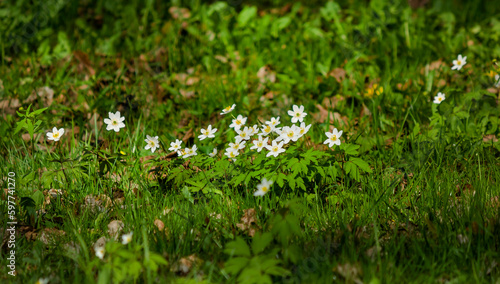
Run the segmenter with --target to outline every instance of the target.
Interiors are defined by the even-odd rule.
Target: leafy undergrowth
[[[24,1],[0,6],[4,28],[0,33],[3,42],[0,90],[0,146],[3,182],[1,243],[2,282],[97,283],[189,283],[193,282],[280,283],[491,283],[499,278],[500,189],[499,90],[500,25],[497,5],[475,1],[435,1],[431,3],[398,1],[360,1],[292,4],[276,1],[255,6],[237,1],[187,4],[154,2],[123,4],[119,1],[34,4]],[[8,274],[12,249],[15,253],[15,277]],[[14,248],[9,223],[16,220]]]

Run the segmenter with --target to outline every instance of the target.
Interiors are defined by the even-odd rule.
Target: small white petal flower
[[[66,131],[62,128],[58,130],[55,126],[52,131],[47,133],[48,138],[47,139],[49,140],[58,141],[65,132]]]
[[[197,137],[201,140],[203,140],[207,138],[213,138],[216,136],[214,135],[217,131],[217,128],[212,129],[212,126],[210,125],[206,128],[208,129],[201,129],[201,133],[203,133]]]
[[[257,135],[261,136],[266,136],[273,132],[275,128],[273,127],[275,126],[269,125],[265,125],[267,126],[263,126],[262,131],[262,132]]]
[[[262,136],[259,136],[258,140],[254,140],[253,143],[255,145],[250,148],[251,150],[255,149],[259,152],[261,152],[263,148],[267,146],[268,145],[267,142],[269,138],[270,137],[266,137],[263,141],[262,138]]]
[[[466,63],[467,56],[463,57],[461,56],[463,55],[459,54],[457,60],[453,60],[453,65],[451,69],[454,70],[461,70],[461,69],[467,62]]]
[[[197,146],[195,145],[193,145],[192,148],[185,148],[184,151],[184,155],[182,156],[184,159],[192,156],[196,156],[197,154]]]
[[[249,140],[253,134],[253,128],[250,128],[245,126],[242,131],[240,127],[240,129],[235,129],[235,130],[238,134],[238,136],[236,138],[237,140],[239,136],[241,139],[242,140]]]
[[[495,86],[496,88],[500,88],[500,75],[496,74],[498,75],[495,75]]]
[[[130,232],[130,233],[122,235],[122,244],[125,245],[127,244],[132,240],[133,232]]]
[[[208,154],[210,155],[209,156],[213,158],[214,157],[216,156],[218,152],[217,148],[214,148],[212,152]]]
[[[279,116],[276,118],[271,118],[271,120],[265,122],[265,124],[272,126],[276,126],[280,124],[280,118]]]
[[[120,117],[120,112],[118,111],[114,114],[110,112],[109,113],[109,119],[104,119],[104,123],[108,125],[107,126],[106,130],[114,130],[115,132],[119,132],[121,128],[124,128],[125,126],[126,125],[122,122],[125,120],[125,117]]]
[[[105,254],[105,250],[104,246],[99,247],[93,248],[95,249],[95,253],[98,258],[102,260],[103,259]]]
[[[39,280],[35,283],[38,284],[48,284],[49,282],[49,278],[39,278]]]
[[[331,132],[327,132],[325,133],[328,138],[324,142],[324,144],[329,144],[330,149],[333,145],[340,145],[341,143],[340,138],[343,132],[344,131],[338,131],[335,127],[334,130],[330,133]]]
[[[236,158],[239,154],[238,150],[237,150],[233,148],[227,148],[225,154],[226,156],[234,161],[236,161]]]
[[[259,127],[258,129],[258,125],[253,125],[253,126],[248,128],[249,132],[249,135],[252,136],[258,133]]]
[[[151,150],[153,154],[158,147],[159,149],[159,145],[158,136],[152,137],[148,135],[145,136],[147,136],[147,140],[146,138],[145,141],[147,144],[145,147],[146,150],[151,149]]]
[[[291,141],[297,141],[300,136],[300,129],[295,125],[291,126],[293,127],[284,126],[280,133],[280,136],[275,140],[280,141],[284,141],[285,144],[287,144]]]
[[[236,105],[236,104],[231,105],[233,106],[229,106],[225,108],[224,108],[220,114],[220,115],[224,115],[229,113],[233,111]]]
[[[247,120],[247,118],[242,116],[243,115],[239,115],[234,119],[233,119],[231,124],[228,126],[235,130],[239,129],[243,126],[244,126]]]
[[[285,152],[285,148],[284,150],[283,147],[284,142],[282,141],[278,144],[276,140],[273,140],[271,145],[267,145],[265,146],[269,151],[269,153],[267,153],[266,157],[268,157],[272,155],[275,157],[276,157],[281,153]]]
[[[291,110],[288,111],[288,113],[292,118],[292,123],[303,122],[304,117],[308,114],[304,112],[304,107],[302,104],[299,108],[297,105],[293,105],[293,111]]]
[[[312,124],[310,124],[306,126],[305,122],[302,122],[299,128],[299,132],[300,136],[302,136],[306,134],[309,130]]]
[[[254,196],[262,196],[266,194],[270,189],[272,184],[273,184],[273,181],[269,181],[265,178],[263,178],[260,184],[257,185],[257,189],[258,189],[254,194]]]
[[[171,147],[167,150],[172,151],[179,151],[181,148],[182,141],[177,139],[176,140],[175,142],[171,142],[170,145]]]
[[[443,101],[445,100],[445,94],[444,94],[440,92],[434,97],[434,101],[432,101],[436,104],[440,104]]]
[[[231,148],[235,150],[236,151],[241,150],[245,148],[246,141],[242,141],[238,139],[234,142],[236,143],[229,143],[229,148]]]

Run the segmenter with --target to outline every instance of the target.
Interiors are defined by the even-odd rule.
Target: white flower
[[[453,65],[451,69],[454,70],[460,70],[467,62],[466,63],[467,56],[463,57],[461,56],[463,55],[459,54],[457,60],[453,60]]]
[[[225,108],[224,108],[220,114],[220,115],[224,115],[233,111],[236,105],[236,104],[231,105],[233,106],[229,106]]]
[[[302,122],[299,128],[299,132],[300,136],[302,136],[306,134],[309,130],[311,126],[311,124],[310,124],[306,126],[305,122]]]
[[[498,75],[495,75],[495,86],[496,88],[500,88],[500,75],[496,74]]]
[[[445,94],[444,94],[440,92],[434,97],[434,101],[432,101],[436,104],[440,104],[443,101],[445,100]]]
[[[241,141],[241,139],[236,139],[235,143],[229,143],[229,148],[231,148],[235,150],[236,151],[240,150],[245,148],[246,141]]]
[[[340,145],[341,143],[339,139],[341,136],[343,132],[344,131],[340,131],[340,133],[335,127],[334,130],[330,133],[331,132],[327,132],[325,133],[328,138],[328,139],[325,140],[323,144],[329,144],[329,147],[331,147],[334,145]]]
[[[119,132],[120,130],[120,128],[124,128],[125,126],[126,125],[122,122],[125,120],[125,117],[120,117],[120,112],[118,111],[114,114],[110,112],[109,113],[109,119],[104,119],[104,123],[108,125],[107,126],[106,130],[114,130],[115,132]]]
[[[147,144],[145,147],[146,150],[151,149],[151,150],[153,154],[158,147],[159,149],[159,145],[158,136],[152,137],[148,135],[145,136],[147,136],[147,140],[146,138],[145,141]]]
[[[257,185],[257,189],[258,189],[254,194],[254,196],[262,196],[266,194],[270,189],[270,188],[273,183],[273,181],[269,181],[265,178],[263,178],[260,184]]]
[[[278,144],[275,139],[273,142],[272,140],[272,145],[267,145],[265,146],[270,152],[265,156],[268,157],[272,155],[275,157],[276,157],[281,153],[285,152],[285,149],[282,148],[284,143],[282,140],[279,144]]]
[[[269,137],[268,137],[263,140],[262,141],[262,136],[259,136],[258,140],[253,140],[253,144],[255,145],[250,148],[251,150],[256,149],[257,149],[258,152],[262,152],[261,151],[267,144],[267,140],[268,142]]]
[[[130,232],[130,233],[122,235],[122,244],[125,245],[127,244],[132,240],[133,232]]]
[[[38,284],[48,284],[49,282],[49,278],[39,278],[39,280],[35,283]]]
[[[246,123],[247,119],[248,118],[241,116],[243,115],[239,115],[235,118],[237,119],[233,119],[231,124],[228,126],[236,130],[241,128]]]
[[[52,131],[47,133],[48,139],[49,140],[59,141],[59,140],[61,137],[65,132],[66,131],[62,128],[58,130],[57,129],[55,126]]]
[[[266,121],[265,124],[272,126],[276,126],[280,124],[280,118],[279,116],[276,118],[273,117],[273,119],[272,117],[270,121]]]
[[[192,148],[185,148],[183,158],[187,158],[192,156],[196,156],[197,155],[196,150],[197,152],[197,146],[195,145],[193,145]]]
[[[304,112],[304,107],[302,104],[299,108],[297,105],[293,105],[293,111],[291,110],[288,111],[288,113],[291,117],[292,115],[292,123],[301,122],[303,122],[304,117],[308,114]]]
[[[300,129],[295,125],[291,126],[293,127],[284,126],[280,133],[280,136],[275,140],[278,141],[284,141],[285,144],[288,144],[290,141],[291,140],[295,142],[296,141],[300,138]]]
[[[217,149],[218,148],[214,148],[212,152],[208,154],[210,155],[209,156],[213,158],[214,157],[216,156],[218,152]]]
[[[259,127],[258,129],[258,125],[254,125],[254,126],[248,128],[250,136],[252,136],[258,133]]]
[[[249,140],[253,134],[253,128],[246,127],[245,126],[243,130],[239,129],[235,129],[235,130],[238,134],[238,137],[237,135],[236,139],[240,138],[240,140]]]
[[[213,138],[216,136],[214,135],[217,131],[217,128],[212,129],[212,126],[210,125],[206,128],[208,129],[201,129],[201,131],[202,135],[200,135],[197,137],[201,140],[203,140],[207,138]]]
[[[171,147],[167,150],[172,151],[179,151],[181,148],[182,141],[177,139],[176,140],[175,142],[171,142],[170,145]]]
[[[266,136],[268,135],[275,130],[274,126],[268,125],[264,126],[263,125],[262,132],[257,135],[262,136],[260,135]]]
[[[104,258],[105,250],[104,246],[99,246],[101,247],[96,247],[95,249],[95,253],[98,258],[102,260]]]
[[[233,148],[227,148],[225,154],[228,158],[230,158],[234,161],[236,161],[236,159],[235,159],[239,154],[238,150],[237,150]]]

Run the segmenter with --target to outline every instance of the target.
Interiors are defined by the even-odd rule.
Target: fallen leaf
[[[239,229],[243,231],[247,231],[249,235],[253,237],[255,233],[255,228],[252,227],[252,223],[256,223],[256,219],[255,217],[256,213],[255,209],[251,208],[243,210],[245,212],[244,213],[241,219],[241,223],[236,224],[236,225]]]
[[[342,68],[335,68],[327,74],[328,76],[333,77],[335,78],[338,83],[340,83],[345,79],[346,75],[346,71]]]
[[[58,242],[60,238],[66,234],[64,231],[53,228],[44,228],[38,235],[38,240],[42,241],[45,245],[53,244]]]
[[[108,233],[112,238],[116,239],[123,229],[124,225],[122,221],[118,220],[114,220],[110,222],[107,227],[108,227]]]
[[[172,271],[176,273],[179,273],[183,275],[187,275],[191,270],[194,266],[199,266],[202,264],[202,260],[199,258],[194,254],[191,255],[186,257],[182,258],[173,264],[171,270]]]
[[[361,266],[360,268],[358,264],[354,264],[347,263],[343,264],[339,264],[335,269],[334,267],[334,272],[336,272],[341,276],[348,282],[353,282],[357,284],[362,284],[363,282],[359,277],[362,273]]]
[[[163,231],[165,227],[164,223],[159,219],[157,219],[154,221],[154,225],[158,228],[159,231]]]
[[[189,9],[172,6],[173,7],[170,7],[168,11],[169,11],[170,15],[175,19],[179,19],[183,20],[184,19],[188,19],[190,16],[191,15]]]

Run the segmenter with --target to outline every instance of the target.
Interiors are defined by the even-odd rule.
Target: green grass
[[[190,12],[188,19],[176,19],[168,9],[179,4],[92,1],[86,4],[35,5],[24,1],[0,4],[2,17],[0,83],[0,158],[4,188],[8,188],[8,173],[15,172],[16,260],[16,277],[8,275],[7,213],[1,215],[3,241],[0,260],[2,283],[31,283],[48,276],[50,283],[188,283],[198,281],[208,283],[333,283],[499,283],[500,192],[499,91],[491,74],[498,74],[500,22],[496,5],[471,1],[436,1],[413,11],[405,1],[354,1],[285,5],[285,1],[263,1],[257,4],[189,1],[183,4]],[[287,111],[294,105],[304,105],[309,132],[276,158],[247,149],[233,164],[222,153],[237,134],[229,128],[232,114],[246,116],[250,126],[280,115],[282,126],[291,124]],[[105,259],[96,258],[94,243],[101,237],[109,238],[108,225],[116,219],[124,223],[116,241],[107,242]],[[183,146],[198,145],[198,156],[187,159],[169,155],[170,142],[184,138]],[[118,110],[125,118],[126,127],[117,132],[107,130],[103,120]],[[48,109],[26,120],[41,123],[29,138],[28,124],[16,132],[29,105],[30,111]],[[341,145],[330,148],[322,144],[333,127],[343,131]],[[252,196],[263,177],[274,180],[273,188],[263,197]],[[161,147],[154,153],[144,149],[146,135],[159,136]],[[197,135],[210,124],[219,129],[214,139],[198,140]],[[45,133],[55,126],[66,131],[59,142],[48,141]],[[450,69],[458,54],[467,55],[467,64],[459,71]],[[384,88],[382,94],[365,95],[375,83]],[[234,103],[238,106],[231,114],[220,116],[221,109]],[[121,235],[133,231],[132,243],[121,245]],[[446,100],[438,105],[432,102],[438,92],[446,93]],[[8,211],[8,196],[1,194],[2,213]],[[219,152],[218,158],[207,157],[215,146]],[[46,86],[54,92],[50,99],[41,88]],[[262,76],[264,66],[268,66],[267,76]]]

